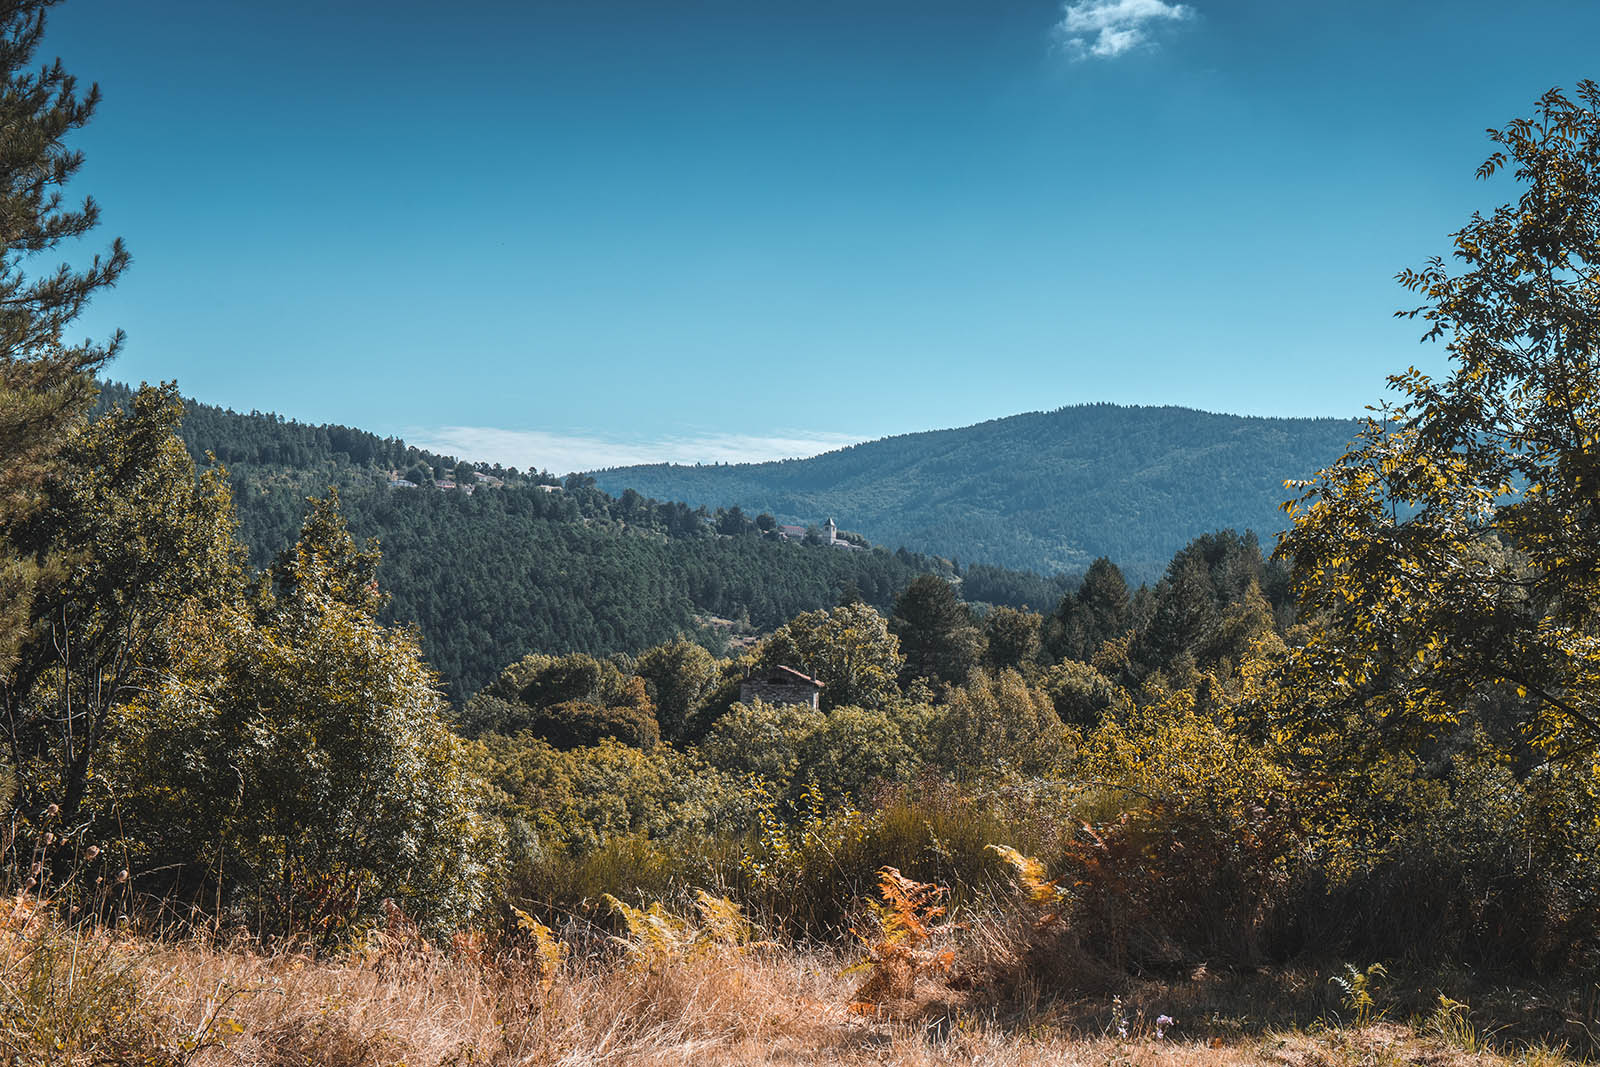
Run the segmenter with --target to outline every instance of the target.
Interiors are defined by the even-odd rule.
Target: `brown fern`
[[[880,902],[872,902],[872,930],[851,929],[867,947],[867,959],[853,969],[868,969],[867,976],[855,992],[849,1011],[859,1014],[879,1014],[894,1003],[912,1000],[919,976],[947,973],[954,961],[954,951],[948,947],[934,947],[949,932],[949,924],[937,921],[947,913],[943,902],[948,892],[945,888],[907,878],[897,868],[885,866],[879,871]]]

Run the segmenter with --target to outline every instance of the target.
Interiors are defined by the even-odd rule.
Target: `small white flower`
[[[1170,1016],[1164,1014],[1159,1016],[1156,1021],[1156,1035],[1157,1039],[1163,1039],[1167,1028],[1175,1025],[1175,1020]]]

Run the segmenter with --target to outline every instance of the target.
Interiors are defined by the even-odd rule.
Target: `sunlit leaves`
[[[1298,658],[1306,703],[1335,718],[1360,708],[1390,731],[1416,739],[1459,720],[1487,692],[1516,693],[1527,737],[1554,760],[1600,753],[1600,646],[1600,314],[1600,86],[1584,81],[1573,98],[1553,89],[1540,100],[1535,116],[1489,132],[1501,148],[1478,171],[1483,178],[1509,166],[1522,191],[1516,201],[1474,218],[1454,235],[1456,274],[1439,258],[1398,278],[1424,302],[1402,314],[1427,322],[1426,338],[1445,340],[1453,370],[1441,381],[1412,369],[1389,380],[1404,402],[1374,418],[1346,455],[1307,484],[1289,509],[1295,524],[1282,550],[1294,563],[1294,583],[1318,623]]]

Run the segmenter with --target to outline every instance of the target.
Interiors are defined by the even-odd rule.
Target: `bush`
[[[500,794],[501,815],[529,829],[520,860],[561,853],[583,856],[601,849],[610,839],[637,835],[660,838],[709,833],[749,825],[748,804],[730,779],[706,767],[697,757],[660,746],[650,753],[607,739],[595,746],[561,751],[530,732],[511,737],[491,735],[482,739],[480,750],[484,774]]]
[[[930,728],[930,740],[940,766],[949,771],[966,771],[990,775],[1039,774],[1058,767],[1069,751],[1069,738],[1047,694],[1030,686],[1019,672],[1007,670],[993,674],[974,669],[966,685],[949,690],[946,704],[939,709]]]
[[[1046,673],[1043,684],[1059,717],[1067,725],[1092,730],[1107,714],[1124,713],[1132,706],[1128,694],[1089,664],[1068,659],[1053,667]]]
[[[1592,799],[1596,785],[1591,771],[1542,767],[1521,777],[1476,730],[1440,769],[1412,760],[1393,760],[1342,790],[1345,816],[1329,828],[1318,845],[1319,865],[1307,873],[1296,909],[1302,943],[1342,946],[1345,953],[1363,958],[1407,959],[1423,967],[1448,962],[1476,967],[1549,973],[1595,967],[1600,897],[1585,856],[1594,856],[1600,845]]]
[[[1126,721],[1108,720],[1085,741],[1080,772],[1095,787],[1078,805],[1086,829],[1066,852],[1066,865],[1077,888],[1074,912],[1084,943],[1098,945],[1113,962],[1152,966],[1213,958],[1251,963],[1263,957],[1264,939],[1285,901],[1291,863],[1300,842],[1289,777],[1266,754],[1227,726],[1195,711],[1193,693],[1184,690],[1159,706],[1136,710]]]
[[[376,566],[376,552],[358,552],[332,501],[315,504],[300,541],[275,564],[271,583],[251,603],[188,618],[177,643],[183,654],[174,672],[117,712],[116,733],[125,740],[111,753],[104,773],[122,788],[120,827],[145,869],[170,867],[179,873],[177,886],[220,901],[266,932],[307,932],[335,939],[383,916],[388,897],[434,932],[454,930],[487,904],[504,846],[498,824],[484,816],[482,782],[469,770],[466,744],[450,731],[436,676],[423,662],[415,634],[378,623],[376,587],[362,577]]]
[[[827,716],[807,706],[787,704],[769,705],[757,699],[750,704],[735,703],[729,713],[717,721],[699,747],[699,752],[710,764],[727,773],[761,779],[779,793],[787,792],[800,767],[802,750],[812,738],[826,730]]]
[[[570,700],[537,710],[524,717],[525,731],[543,739],[560,750],[595,746],[604,741],[613,741],[648,751],[659,742],[658,725],[648,709],[633,705],[604,706],[580,700]]]

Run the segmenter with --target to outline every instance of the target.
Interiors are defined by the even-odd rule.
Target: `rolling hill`
[[[828,516],[873,541],[1040,572],[1080,571],[1097,556],[1108,555],[1136,579],[1154,579],[1178,548],[1197,535],[1222,528],[1253,529],[1269,544],[1283,525],[1284,480],[1307,476],[1339,455],[1360,425],[1355,420],[1242,417],[1174,407],[1130,407],[1098,403],[1007,417],[972,426],[889,437],[801,460],[714,466],[645,465],[592,472],[600,488],[617,495],[630,487],[645,496],[683,501],[691,506],[737,506],[749,512],[769,512],[784,522],[818,522]]]

